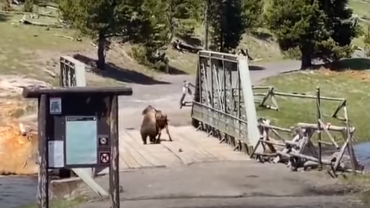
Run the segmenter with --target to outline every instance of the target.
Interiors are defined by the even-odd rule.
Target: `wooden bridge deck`
[[[173,142],[165,141],[169,138],[165,132],[162,133],[162,137],[163,141],[159,144],[151,144],[143,145],[140,136],[139,130],[128,130],[120,131],[120,169],[131,169],[155,167],[167,167],[192,164],[193,163],[211,162],[222,161],[245,161],[250,160],[247,154],[235,151],[227,144],[220,144],[219,140],[211,136],[209,138],[205,132],[197,131],[191,126],[176,127],[170,126],[170,132],[173,140]]]

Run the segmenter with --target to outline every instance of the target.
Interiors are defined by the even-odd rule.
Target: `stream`
[[[352,147],[354,147],[355,154],[357,158],[357,160],[361,163],[365,165],[365,169],[366,171],[370,171],[370,142],[365,142],[363,143],[356,144]]]
[[[0,176],[0,208],[13,208],[32,203],[36,203],[37,187],[37,177],[23,177],[3,176],[5,177]]]

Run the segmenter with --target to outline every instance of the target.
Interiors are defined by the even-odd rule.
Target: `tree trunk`
[[[309,50],[301,49],[301,55],[302,53],[301,60],[301,70],[308,69],[312,67],[311,52],[310,54]]]
[[[98,44],[98,48],[97,52],[98,58],[97,65],[98,69],[103,70],[105,70],[105,56],[104,51],[105,53],[105,47],[106,41],[105,36],[103,32],[99,32]]]

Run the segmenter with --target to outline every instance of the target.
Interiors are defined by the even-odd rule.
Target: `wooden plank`
[[[148,151],[147,150],[146,146],[150,146],[149,145],[145,145],[141,144],[141,145],[136,142],[135,141],[135,132],[126,130],[127,131],[123,131],[127,138],[127,142],[131,142],[129,143],[149,162],[155,167],[161,167],[166,166],[162,163],[161,163],[157,156],[152,154]]]
[[[170,130],[172,134],[172,136],[174,140],[173,142],[169,142],[165,141],[161,142],[161,146],[162,146],[168,150],[173,156],[177,158],[184,164],[190,164],[196,162],[200,162],[203,160],[202,159],[192,147],[185,143],[182,143],[180,140],[174,139],[182,137],[179,135],[177,130],[176,127],[172,127]]]
[[[195,136],[191,138],[190,136],[188,140],[191,140],[206,151],[215,158],[219,161],[229,160],[228,159],[228,153],[235,153],[231,147],[229,145],[225,144],[220,144],[218,139],[213,137],[212,138],[208,137],[206,133],[200,131],[196,131],[193,127],[181,127],[182,131],[185,132],[192,132]]]
[[[124,160],[126,164],[127,164],[129,168],[138,168],[142,166],[136,161],[136,159],[126,150],[128,149],[124,149],[124,151],[121,151],[121,152],[120,156],[122,160]]]
[[[120,150],[120,158],[119,162],[120,170],[124,170],[129,168],[129,167],[123,159],[121,155],[122,154]]]
[[[141,141],[141,138],[139,142],[136,142],[140,139],[138,138],[131,137],[131,141],[137,145],[138,146],[142,148],[142,150],[146,152],[151,155],[154,155],[156,159],[160,162],[162,167],[169,166],[175,166],[182,165],[182,161],[166,148],[163,146],[159,144],[151,144],[143,145],[142,143],[138,143]],[[137,131],[126,131],[132,135],[137,135],[135,136],[140,137],[140,133]]]
[[[180,128],[171,128],[171,133],[174,132],[176,136],[177,137],[173,137],[178,141],[189,146],[194,151],[195,151],[200,158],[205,161],[217,161],[217,157],[216,157],[210,153],[206,150],[207,147],[202,145],[202,143],[198,143],[194,141],[193,140],[191,134],[194,133],[190,131],[186,131],[186,135],[184,135],[184,131]],[[199,139],[197,136],[196,139]]]
[[[180,160],[181,160],[183,164],[187,165],[196,162],[201,162],[194,157],[192,156],[196,153],[195,152],[185,145],[182,145],[178,142],[163,142],[162,145],[163,146],[175,156]]]
[[[194,127],[186,126],[182,127],[178,127],[181,128],[183,132],[192,132],[192,134],[197,135],[193,137],[189,137],[189,139],[201,146],[208,152],[213,155],[221,161],[239,160],[246,161],[250,160],[250,158],[244,153],[236,151],[233,151],[233,148],[229,145],[224,143],[220,144],[218,139],[213,137],[207,137],[206,133],[202,131],[196,131]]]
[[[187,155],[189,153],[192,159],[192,163],[197,162],[203,162],[207,161],[205,156],[201,155],[197,149],[192,147],[191,144],[187,143],[188,142],[183,142],[180,138],[181,136],[175,133],[176,139],[177,137],[176,141],[173,141],[174,145],[178,145],[178,149],[181,149],[182,155],[185,151]],[[179,150],[178,152],[180,153]],[[177,153],[176,155],[178,155]]]
[[[129,141],[126,141],[127,137],[126,136],[126,140],[124,137],[120,136],[120,145],[119,147],[121,152],[127,151],[128,152],[134,157],[138,164],[142,167],[149,167],[153,166],[148,160],[137,151]]]

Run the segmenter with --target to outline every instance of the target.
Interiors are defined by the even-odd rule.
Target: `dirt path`
[[[291,172],[283,165],[275,165],[261,164],[254,161],[244,161],[242,162],[225,162],[197,164],[172,168],[144,169],[121,173],[121,183],[123,190],[121,197],[121,207],[130,208],[148,207],[155,208],[193,208],[197,207],[220,208],[234,208],[241,207],[262,208],[267,207],[280,208],[284,207],[295,208],[323,207],[330,208],[347,207],[360,208],[364,207],[350,194],[354,189],[337,184],[337,180],[328,178],[322,173],[312,171],[307,173]],[[84,205],[80,208],[93,208],[108,207],[108,202],[95,202]],[[108,188],[108,177],[98,178],[98,183],[103,184],[104,188]]]
[[[120,114],[121,120],[120,125],[124,128],[135,128],[139,127],[141,120],[140,113],[146,106],[150,104],[167,112],[171,120],[171,125],[185,125],[190,124],[190,108],[179,109],[179,102],[182,90],[182,82],[185,80],[195,83],[195,77],[192,75],[162,75],[158,80],[160,84],[149,85],[141,84],[129,84],[133,89],[133,96],[129,97],[120,97],[120,105],[121,109]],[[251,72],[252,83],[257,84],[260,80],[268,77],[277,75],[281,73],[299,69],[300,65],[300,61],[294,61],[291,60],[285,61],[264,64],[262,63],[254,63],[253,66],[257,66],[263,70],[255,70]]]

